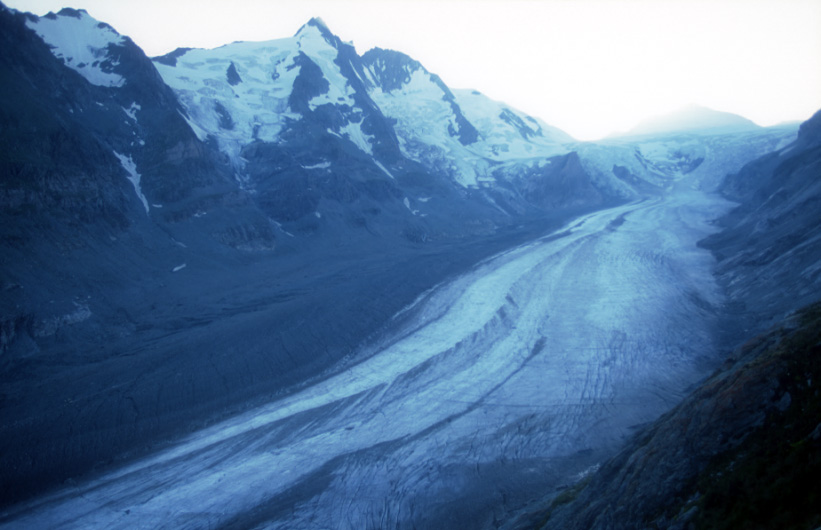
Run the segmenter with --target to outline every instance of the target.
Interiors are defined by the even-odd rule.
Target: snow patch
[[[45,337],[54,335],[60,328],[69,325],[73,325],[87,320],[93,315],[87,305],[74,302],[75,309],[73,312],[44,319],[36,323],[33,330],[35,337]]]
[[[372,142],[374,137],[366,134],[361,130],[361,125],[364,120],[364,118],[358,122],[350,122],[339,131],[352,142],[361,150],[369,155],[373,156]]]
[[[136,193],[145,208],[147,214],[149,211],[149,204],[141,189],[140,185],[141,175],[136,170],[136,165],[130,156],[123,155],[113,150],[114,155],[119,159],[122,166],[129,174],[128,178],[134,187]]]
[[[411,207],[409,199],[406,196],[403,200],[403,203],[406,207],[413,215],[417,215],[419,214],[419,210],[415,210]]]
[[[326,169],[330,168],[331,164],[331,163],[326,161],[321,163],[316,164],[309,166],[301,166],[302,168],[307,170],[320,169]]]
[[[277,222],[278,221],[271,220],[274,225],[281,231],[286,235],[290,237],[295,237],[293,234],[285,230],[281,223]]]
[[[127,109],[123,106],[123,110],[126,114],[132,121],[137,122],[136,112],[141,110],[141,106],[135,102]]]
[[[387,175],[391,178],[395,180],[395,177],[389,172],[385,166],[378,161],[374,159],[374,163]]]

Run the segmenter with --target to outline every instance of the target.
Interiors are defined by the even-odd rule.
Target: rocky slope
[[[724,230],[702,242],[720,259],[718,272],[735,304],[734,313],[743,328],[759,330],[783,318],[786,313],[817,299],[821,277],[821,178],[821,113],[802,124],[796,142],[748,164],[725,180],[720,189],[725,196],[741,204],[719,221]]]

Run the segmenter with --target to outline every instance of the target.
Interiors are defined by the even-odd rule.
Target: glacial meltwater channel
[[[467,273],[424,294],[394,320],[393,331],[343,367],[288,396],[191,435],[170,448],[106,474],[11,508],[3,514],[1,528],[279,528],[283,529],[480,528],[562,484],[568,484],[609,454],[639,425],[652,420],[679,401],[690,386],[708,373],[714,362],[713,327],[721,296],[711,274],[712,256],[695,244],[713,230],[708,222],[726,210],[727,202],[679,183],[668,195],[586,215],[552,234],[481,262]]]

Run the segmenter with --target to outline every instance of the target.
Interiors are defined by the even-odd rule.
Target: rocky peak
[[[419,62],[400,52],[378,48],[374,48],[362,55],[362,61],[372,75],[374,80],[383,91],[389,92],[400,89],[404,85],[410,82],[412,73],[421,70],[428,73]]]

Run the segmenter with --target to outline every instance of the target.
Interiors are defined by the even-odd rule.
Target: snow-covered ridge
[[[501,102],[495,101],[474,90],[452,90],[456,100],[465,116],[479,131],[482,140],[477,145],[472,147],[489,158],[500,160],[538,156],[551,156],[567,151],[557,146],[575,141],[571,136],[557,128],[553,127],[538,119],[521,112]]]
[[[126,81],[123,77],[113,72],[113,68],[119,64],[108,56],[107,50],[110,45],[123,45],[126,39],[108,25],[99,22],[83,10],[76,10],[65,8],[57,14],[51,13],[43,17],[29,16],[26,25],[38,34],[52,49],[52,53],[66,65],[79,73],[94,85],[108,87],[122,87]]]
[[[427,71],[422,65],[401,53],[376,49],[365,54],[366,72],[370,82],[369,94],[385,115],[397,121],[395,128],[404,155],[428,166],[448,172],[457,182],[466,187],[478,187],[494,180],[490,173],[493,163],[530,159],[541,159],[566,153],[568,149],[563,145],[574,141],[569,135],[536,119],[472,90],[451,90],[436,76]],[[466,127],[475,130],[470,141],[466,141],[461,134]]]
[[[154,64],[166,83],[174,90],[201,138],[210,135],[217,138],[221,149],[235,162],[239,162],[239,152],[244,145],[254,140],[275,141],[288,120],[299,120],[301,116],[291,112],[288,101],[294,81],[299,74],[300,68],[293,63],[299,51],[294,38],[261,42],[238,42],[210,50],[198,49],[186,50],[176,56],[175,67],[160,58],[154,60]],[[242,82],[229,84],[228,73],[230,67],[237,73]]]
[[[308,23],[300,30],[295,38],[298,48],[320,67],[324,78],[329,82],[329,90],[308,102],[312,110],[323,104],[346,105],[353,107],[355,103],[352,97],[354,93],[352,88],[335,63],[338,51],[326,40],[320,27],[315,23]]]
[[[293,37],[263,42],[240,42],[209,50],[178,50],[154,61],[165,82],[178,94],[193,128],[201,138],[213,137],[233,161],[238,172],[243,173],[242,147],[254,141],[278,142],[284,132],[311,114],[331,104],[337,117],[322,126],[327,133],[346,139],[368,156],[374,156],[374,147],[379,140],[365,125],[366,116],[375,109],[363,107],[363,98],[370,98],[380,113],[392,121],[403,155],[447,174],[462,186],[475,187],[492,182],[491,169],[494,163],[514,160],[544,158],[568,152],[562,144],[573,141],[568,135],[542,122],[474,92],[466,91],[453,92],[435,75],[430,73],[418,62],[398,52],[373,50],[361,57],[344,56],[340,42],[319,19],[311,19]],[[356,93],[364,87],[368,93]]]
[[[166,56],[154,59],[154,63],[164,80],[177,94],[201,137],[212,136],[217,139],[222,151],[229,155],[237,168],[242,166],[240,151],[244,145],[256,140],[275,142],[290,124],[303,118],[302,113],[291,106],[294,84],[304,67],[306,58],[318,68],[328,87],[323,92],[309,99],[307,110],[311,112],[324,105],[333,105],[351,109],[355,106],[354,90],[336,63],[338,51],[326,36],[327,29],[313,19],[292,37],[260,42],[237,42],[213,49],[180,49]],[[372,154],[371,139],[359,129],[358,120],[330,132],[347,138],[366,153]]]

